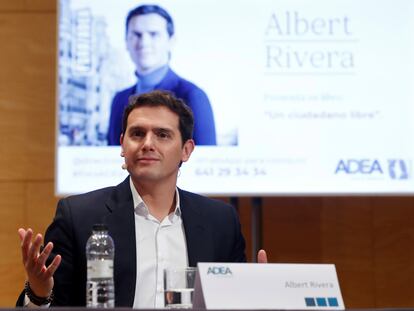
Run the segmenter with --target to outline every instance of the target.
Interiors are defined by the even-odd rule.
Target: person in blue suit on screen
[[[174,42],[174,24],[172,18],[166,10],[157,5],[142,5],[133,9],[128,13],[126,21],[126,45],[131,58],[135,65],[135,73],[138,79],[137,84],[119,92],[113,98],[108,132],[107,137],[108,145],[120,145],[121,126],[123,110],[127,106],[129,97],[134,94],[139,94],[158,89],[170,91],[185,102],[192,109],[195,121],[194,134],[194,140],[197,145],[216,145],[216,132],[212,108],[205,92],[193,83],[178,76],[169,66],[172,46]]]

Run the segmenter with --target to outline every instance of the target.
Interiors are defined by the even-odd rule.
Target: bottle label
[[[87,263],[87,273],[88,279],[95,278],[112,278],[113,276],[113,260],[88,260]]]

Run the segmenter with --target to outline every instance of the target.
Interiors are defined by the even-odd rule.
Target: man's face
[[[126,39],[127,48],[133,62],[135,63],[138,73],[143,74],[149,73],[167,64],[169,60],[169,56],[173,42],[173,38],[169,36],[167,29],[167,23],[165,19],[159,15],[154,13],[150,13],[133,17],[129,22]]]
[[[143,106],[132,110],[127,119],[127,126],[125,134],[121,136],[121,144],[126,166],[134,182],[140,183],[153,182],[159,183],[170,182],[175,184],[180,163],[188,160],[194,148],[194,144],[193,140],[188,140],[183,146],[181,135],[179,129],[179,119],[177,115],[165,107],[147,107]]]

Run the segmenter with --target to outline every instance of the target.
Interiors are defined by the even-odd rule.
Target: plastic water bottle
[[[108,233],[108,229],[106,225],[102,224],[95,224],[91,235],[86,244],[87,273],[86,296],[86,306],[96,308],[114,308],[115,302],[113,271],[114,251],[114,244],[113,240]]]

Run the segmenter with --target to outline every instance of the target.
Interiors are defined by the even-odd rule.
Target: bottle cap
[[[105,224],[94,224],[92,228],[93,231],[107,231],[108,229],[107,225]]]

